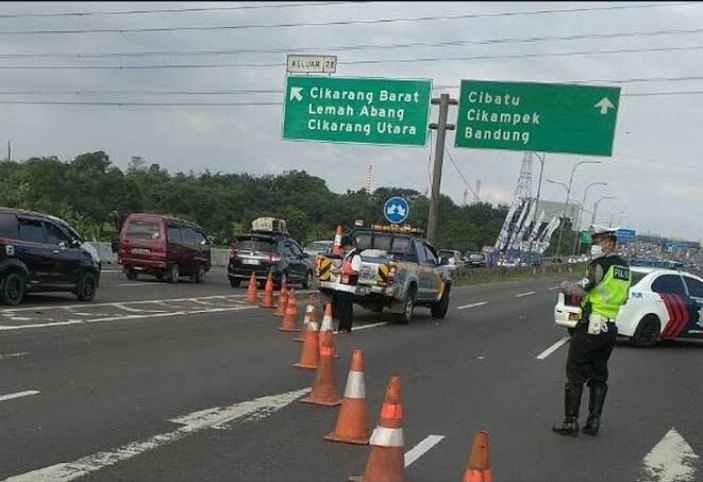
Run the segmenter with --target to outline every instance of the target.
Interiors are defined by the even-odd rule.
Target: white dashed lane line
[[[470,304],[460,306],[456,307],[457,310],[461,310],[471,308],[480,306],[485,305],[489,302],[486,301],[481,301],[483,302],[478,302]]]
[[[2,360],[14,358],[24,356],[29,354],[29,352],[19,352],[15,353],[0,353],[0,360]]]
[[[544,360],[545,359],[559,348],[570,340],[570,337],[563,337],[563,338],[541,353],[535,358],[542,360]]]
[[[0,402],[15,399],[24,397],[29,396],[36,395],[40,393],[40,391],[34,390],[29,390],[27,391],[19,392],[6,395],[0,395]]]
[[[528,296],[532,295],[536,293],[535,291],[531,291],[529,292],[523,293],[515,295],[515,296],[519,298],[520,297]]]

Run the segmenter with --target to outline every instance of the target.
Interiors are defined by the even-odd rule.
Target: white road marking
[[[475,307],[481,306],[486,304],[489,302],[483,301],[481,302],[479,302],[461,306],[456,307],[457,310],[461,310],[470,308]]]
[[[0,353],[0,360],[18,357],[27,355],[30,353],[28,352],[18,352],[16,353],[10,353],[4,354]]]
[[[406,468],[410,465],[431,449],[442,440],[446,437],[443,436],[435,435],[429,435],[414,447],[408,451],[404,454],[404,462]]]
[[[114,303],[113,306],[120,309],[125,311],[132,312],[140,313],[144,311],[144,310],[137,309],[129,307],[128,307],[121,303]]]
[[[192,434],[211,428],[220,428],[229,423],[263,418],[285,407],[310,391],[310,387],[298,390],[259,398],[254,400],[237,403],[226,407],[217,407],[192,413],[169,421],[185,425],[174,431],[155,435],[145,440],[133,442],[108,452],[99,452],[71,462],[61,463],[8,478],[4,482],[68,482],[104,468],[176,442]]]
[[[185,315],[212,313],[216,313],[255,309],[259,306],[243,306],[223,308],[191,310],[174,312],[152,313],[140,315],[128,315],[115,317],[115,316],[101,318],[82,320],[71,320],[49,323],[42,323],[14,326],[0,325],[0,331],[16,330],[62,326],[71,325],[96,323],[99,322],[112,321],[135,320],[149,318],[156,318]]]
[[[560,347],[566,343],[570,340],[570,337],[564,337],[557,342],[553,345],[538,355],[536,358],[541,360],[545,359]]]
[[[554,287],[549,287],[548,290],[550,291],[555,290],[560,288],[560,286],[552,286]]]
[[[24,397],[29,396],[36,395],[40,393],[40,391],[34,390],[29,390],[27,391],[19,392],[11,394],[5,395],[1,395],[0,398],[0,402]]]
[[[537,292],[531,291],[529,292],[523,293],[515,295],[517,298],[522,297],[532,295],[536,293]]]
[[[120,287],[124,287],[141,286],[145,286],[145,284],[143,283],[120,283],[113,286]]]
[[[640,478],[638,482],[690,482],[701,479],[696,474],[696,464],[699,457],[681,435],[672,427],[668,432],[652,449],[644,458],[644,465],[645,479]]]

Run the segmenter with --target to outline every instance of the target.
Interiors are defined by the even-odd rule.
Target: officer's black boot
[[[608,389],[608,385],[604,383],[600,384],[594,384],[589,387],[589,415],[583,430],[584,433],[595,436],[598,435],[600,424],[600,418],[602,413],[604,402]]]
[[[563,435],[568,435],[573,437],[577,437],[579,432],[579,426],[578,421],[581,398],[583,389],[583,385],[575,385],[570,383],[566,383],[565,388],[565,417],[563,422],[559,425],[553,426],[553,431]]]

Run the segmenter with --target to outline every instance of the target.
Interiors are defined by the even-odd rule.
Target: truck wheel
[[[439,301],[432,305],[431,310],[431,315],[433,319],[444,319],[447,313],[449,308],[450,292],[450,285],[447,285]]]
[[[173,284],[178,283],[180,276],[180,270],[178,265],[177,264],[173,264],[170,269],[168,273],[167,282]]]
[[[416,288],[415,285],[411,285],[408,289],[404,302],[404,308],[403,312],[399,315],[399,320],[401,324],[410,324],[413,318],[416,292]]]
[[[128,280],[136,280],[137,278],[137,271],[133,268],[130,266],[126,266],[124,271]]]
[[[241,283],[241,279],[236,278],[232,277],[229,277],[229,280],[232,287],[235,288],[239,287]]]
[[[97,285],[96,278],[94,274],[89,272],[82,273],[82,275],[78,284],[76,288],[76,295],[79,301],[89,302],[93,300],[96,294]]]

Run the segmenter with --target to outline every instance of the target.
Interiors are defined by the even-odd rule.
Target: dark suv
[[[228,266],[228,276],[232,287],[238,287],[242,281],[248,282],[253,271],[259,287],[263,287],[271,270],[274,287],[280,288],[284,273],[286,278],[286,284],[301,284],[304,289],[310,288],[313,281],[314,266],[309,256],[294,239],[284,234],[272,233],[251,232],[238,236],[230,249],[230,258]]]
[[[22,210],[0,207],[0,302],[13,306],[21,303],[27,293],[38,292],[73,292],[80,301],[91,301],[94,297],[99,284],[101,264],[94,251],[82,246],[83,241],[65,221],[50,215]]]

